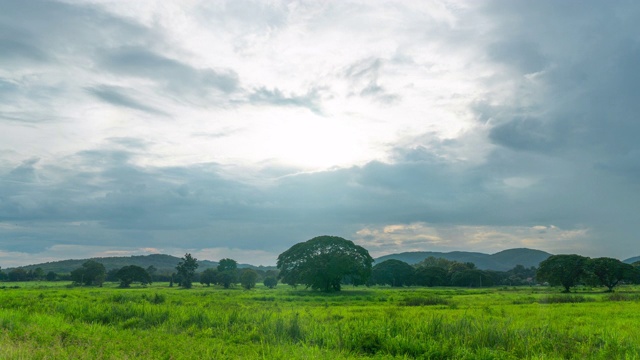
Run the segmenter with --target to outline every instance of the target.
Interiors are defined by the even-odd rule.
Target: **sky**
[[[556,254],[569,253],[625,259],[640,254],[640,22],[640,4],[636,1],[448,1],[254,1],[242,0],[84,1],[0,0],[0,264],[2,268],[64,259],[161,253],[216,261],[224,257],[256,265],[274,265],[278,255],[296,243],[321,235],[338,235],[367,248],[373,257],[406,251],[475,251],[489,253],[522,246]]]

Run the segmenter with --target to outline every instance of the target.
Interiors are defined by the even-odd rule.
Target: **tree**
[[[51,271],[50,271],[46,274],[45,279],[48,281],[55,281],[57,277],[57,274],[55,272]]]
[[[586,266],[589,258],[574,254],[569,255],[554,255],[541,262],[537,271],[536,277],[539,282],[547,282],[552,285],[560,285],[564,287],[564,292],[569,292],[570,288],[578,284],[584,277],[586,273]]]
[[[201,274],[200,279],[200,283],[204,285],[210,286],[213,282],[215,284],[217,280],[217,270],[212,268],[208,268],[210,269],[205,269]]]
[[[13,282],[20,281],[27,281],[28,279],[28,272],[21,268],[15,268],[8,272],[8,280]]]
[[[373,260],[366,249],[340,237],[332,236],[319,236],[304,242],[296,244],[278,256],[277,267],[280,271],[279,277],[285,283],[290,285],[303,284],[308,288],[319,289],[325,291],[339,291],[344,277],[350,277],[354,283],[365,283],[371,275],[371,269]]]
[[[157,268],[155,266],[151,265],[146,268],[147,273],[148,273],[152,280],[156,280],[154,278],[157,272]]]
[[[233,270],[234,272],[237,268],[237,261],[234,260],[229,258],[220,259],[217,269],[220,272],[228,271]]]
[[[121,268],[117,271],[116,276],[120,281],[120,287],[125,288],[130,287],[131,283],[136,282],[140,282],[142,285],[151,284],[151,277],[147,271],[143,268],[139,266],[134,265],[130,265]]]
[[[263,285],[271,289],[275,288],[277,285],[278,281],[276,277],[272,276],[267,276],[264,280]]]
[[[382,285],[386,284],[395,287],[401,287],[405,285],[409,285],[413,282],[413,278],[415,270],[412,266],[402,261],[394,259],[389,259],[375,265],[372,269],[372,276],[371,276],[373,283]]]
[[[415,283],[420,286],[426,286],[430,287],[437,286],[444,286],[448,285],[448,271],[442,267],[432,266],[419,266],[415,271]]]
[[[45,275],[45,274],[42,268],[38,267],[39,268],[34,269],[32,273],[31,274],[31,279],[34,280],[40,280],[44,279]]]
[[[254,287],[255,287],[258,276],[257,272],[251,269],[244,269],[241,274],[240,277],[240,282],[242,286],[243,287],[248,290],[249,290]]]
[[[88,260],[79,268],[71,272],[71,280],[76,284],[87,285],[95,285],[101,287],[106,277],[106,271],[104,265],[93,260]]]
[[[177,274],[180,279],[180,285],[184,288],[191,288],[193,279],[195,275],[195,271],[198,266],[197,259],[192,257],[190,253],[186,253],[177,266],[176,265]]]
[[[8,275],[3,272],[1,266],[0,269],[0,281],[3,281],[8,279]]]
[[[117,271],[118,273],[119,269],[115,268],[107,271],[105,279],[106,282],[115,282],[119,280],[117,276]]]
[[[234,259],[225,258],[220,260],[217,269],[218,273],[217,278],[217,283],[223,286],[225,289],[230,287],[233,284],[237,282],[237,275],[236,271],[237,267],[237,263]]]
[[[493,286],[494,282],[491,276],[486,272],[481,270],[475,269],[467,269],[460,271],[456,272],[451,275],[451,283],[453,286],[470,287],[482,287]]]
[[[587,263],[587,269],[595,278],[599,284],[608,288],[607,292],[613,292],[613,289],[620,281],[627,280],[633,281],[635,276],[635,270],[632,265],[624,263],[617,259],[604,257],[600,258],[590,259]]]

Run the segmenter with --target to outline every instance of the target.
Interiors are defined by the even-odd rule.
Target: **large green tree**
[[[233,284],[237,283],[237,262],[234,260],[229,258],[225,258],[220,260],[217,268],[218,273],[216,282],[221,285],[225,288],[229,288]]]
[[[151,284],[151,277],[147,271],[143,268],[139,266],[133,265],[121,267],[115,274],[116,278],[120,280],[120,287],[127,288],[134,282],[140,282],[142,285]]]
[[[560,285],[564,287],[564,292],[569,292],[571,287],[575,286],[585,277],[587,268],[586,268],[589,258],[574,254],[569,255],[554,255],[541,262],[537,271],[536,277],[539,282],[547,282],[552,285]]]
[[[93,260],[88,260],[79,268],[71,272],[71,279],[75,284],[92,285],[101,286],[105,280],[106,276],[106,270],[103,264],[100,263]]]
[[[599,284],[608,288],[607,292],[612,292],[615,286],[617,286],[621,281],[625,280],[634,281],[636,276],[636,270],[632,265],[624,263],[617,259],[603,257],[591,259],[587,262],[587,269],[593,276]]]
[[[464,269],[466,270],[457,271],[452,274],[450,279],[451,285],[455,286],[466,287],[484,287],[493,286],[494,282],[490,274],[484,271],[476,269]]]
[[[437,266],[419,266],[415,271],[415,283],[420,286],[426,286],[430,287],[437,286],[444,286],[448,285],[449,281],[448,271],[444,268]]]
[[[264,280],[263,282],[264,286],[268,287],[268,288],[272,289],[276,287],[278,282],[277,278],[273,276],[267,276]]]
[[[296,244],[278,256],[277,266],[280,271],[279,278],[285,283],[291,285],[303,284],[308,288],[317,289],[325,291],[339,291],[344,278],[349,277],[355,283],[365,283],[371,275],[371,269],[373,261],[367,250],[344,238],[333,236],[319,236],[304,242]]]
[[[200,274],[200,283],[204,285],[210,286],[213,282],[214,285],[216,283],[217,275],[218,273],[216,269],[210,268],[205,270]]]
[[[241,274],[240,277],[240,282],[242,286],[243,287],[248,290],[254,287],[255,287],[258,276],[257,272],[251,269],[244,269]]]
[[[372,282],[381,285],[390,285],[393,287],[400,287],[412,284],[415,271],[413,267],[405,262],[395,259],[388,259],[372,267]]]
[[[176,265],[177,274],[180,279],[180,285],[184,288],[191,288],[196,269],[199,265],[196,258],[193,258],[190,253],[186,253],[177,266]]]

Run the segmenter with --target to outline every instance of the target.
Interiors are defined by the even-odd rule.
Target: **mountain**
[[[635,256],[637,257],[634,257],[627,259],[623,261],[624,263],[631,264],[635,262],[640,261],[640,256]]]
[[[123,257],[103,257],[87,259],[74,259],[50,262],[19,267],[28,270],[40,268],[46,273],[50,271],[57,273],[68,273],[82,266],[83,263],[89,260],[93,260],[103,264],[107,271],[114,269],[118,269],[124,266],[135,265],[145,268],[152,266],[156,268],[158,273],[171,273],[175,272],[175,268],[182,259],[174,256],[162,254],[147,255]],[[205,260],[198,260],[198,271],[217,267],[218,263],[213,261]],[[263,270],[275,269],[275,267],[269,267],[257,266],[246,264],[238,264],[238,268],[249,268]]]
[[[493,254],[458,251],[444,253],[440,252],[408,252],[386,255],[375,259],[376,263],[391,259],[396,259],[412,264],[416,264],[430,256],[442,258],[453,261],[474,263],[478,269],[504,271],[509,270],[518,265],[522,265],[526,267],[536,266],[551,255],[543,251],[523,248],[506,250]],[[85,261],[92,260],[102,263],[107,270],[116,269],[129,265],[135,265],[145,268],[152,266],[156,268],[159,274],[169,274],[175,272],[175,267],[182,260],[174,256],[162,254],[122,257],[106,257],[86,259],[76,259],[57,261],[31,265],[20,267],[26,270],[40,268],[46,273],[50,271],[57,273],[68,273],[80,267]],[[214,261],[204,260],[199,260],[198,271],[217,267],[218,263]],[[238,268],[251,268],[257,270],[266,270],[277,269],[273,266],[256,266],[248,264],[239,264]],[[640,259],[640,257],[624,260],[629,263]]]
[[[442,252],[408,252],[386,255],[375,259],[376,263],[391,259],[401,260],[410,264],[416,264],[428,257],[432,256],[438,258],[443,258],[451,261],[466,262],[471,262],[475,264],[477,268],[484,270],[489,270],[504,271],[512,269],[517,265],[522,265],[528,268],[532,266],[536,267],[543,261],[552,255],[543,251],[532,249],[519,248],[506,250],[493,254],[489,254],[474,252],[469,252],[457,251],[444,253]]]

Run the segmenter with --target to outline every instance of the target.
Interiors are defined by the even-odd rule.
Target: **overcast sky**
[[[277,255],[296,243],[324,234],[341,236],[367,248],[373,256],[406,251],[476,251],[491,253],[522,246],[551,252],[626,258],[640,254],[640,4],[636,1],[241,1],[76,1],[0,0],[0,266],[7,267],[71,258],[160,253],[214,260],[229,256],[243,263],[274,265]]]

